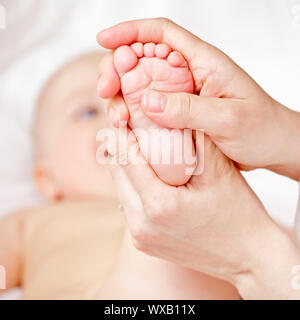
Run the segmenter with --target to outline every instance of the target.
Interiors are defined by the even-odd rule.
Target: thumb
[[[232,110],[237,107],[237,102],[233,100],[225,98],[202,97],[194,94],[184,93],[168,93],[150,90],[143,95],[141,106],[146,116],[160,125],[164,127],[180,129],[201,129],[211,136],[215,135],[222,134],[224,128],[231,120]]]

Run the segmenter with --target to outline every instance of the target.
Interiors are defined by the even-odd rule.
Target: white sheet
[[[102,0],[29,0],[25,1],[11,0],[2,0],[1,4],[6,8],[7,30],[0,30],[0,187],[0,216],[13,210],[38,203],[39,199],[31,179],[31,143],[29,134],[34,102],[43,82],[57,67],[72,56],[87,50],[98,49],[95,39],[97,31],[122,20],[160,16],[166,16],[189,29],[207,41],[221,48],[250,73],[267,92],[287,106],[300,111],[299,87],[300,53],[300,0],[254,0],[250,1],[230,0],[189,0],[185,1],[163,0],[142,1]],[[263,170],[260,170],[246,174],[248,181],[262,200],[272,217],[277,221],[289,227],[293,224],[297,200],[298,188],[297,183],[288,179]]]

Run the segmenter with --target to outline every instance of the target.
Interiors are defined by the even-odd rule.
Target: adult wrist
[[[276,111],[278,115],[278,123],[274,127],[274,140],[272,148],[275,150],[275,154],[273,156],[274,160],[272,165],[265,167],[277,173],[291,178],[298,181],[300,178],[300,113],[292,110],[274,101],[276,107]]]
[[[249,257],[247,272],[237,274],[234,280],[234,283],[243,299],[300,299],[300,253],[295,244],[286,232],[272,222],[269,226],[265,228],[263,232],[260,236],[253,240],[254,244],[249,251],[251,258]]]

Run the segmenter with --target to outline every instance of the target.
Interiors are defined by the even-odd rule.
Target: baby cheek
[[[109,186],[110,180],[110,174],[105,171],[108,169],[105,169],[98,164],[96,158],[96,153],[100,143],[96,141],[96,131],[89,128],[81,129],[81,130],[69,132],[65,130],[58,141],[56,148],[55,167],[54,165],[56,179],[60,190],[65,198],[86,195],[93,195],[101,193],[101,184],[99,185],[99,181],[105,181],[105,192],[113,188]]]
[[[88,168],[89,163],[94,155],[94,139],[89,138],[85,132],[66,132],[60,136],[57,146],[55,157],[56,168],[63,180],[69,179],[74,180],[80,179],[80,178]]]
[[[81,171],[85,169],[86,170],[88,169],[89,163],[91,163],[95,157],[95,150],[96,137],[83,130],[84,131],[77,132],[71,136],[68,140],[69,140],[68,145],[68,157],[72,160],[74,167],[78,166]]]

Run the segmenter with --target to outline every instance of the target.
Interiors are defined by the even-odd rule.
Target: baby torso
[[[25,299],[94,299],[115,262],[118,255],[123,236],[124,222],[116,203],[112,201],[85,201],[83,202],[66,202],[36,210],[25,220],[24,227],[23,252],[23,286]]]

